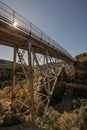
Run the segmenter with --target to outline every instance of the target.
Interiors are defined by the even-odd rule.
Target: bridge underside
[[[28,44],[32,44],[32,46],[35,52],[40,54],[44,54],[48,53],[45,51],[48,51],[49,55],[50,56],[55,58],[58,57],[58,58],[70,63],[73,62],[73,59],[68,57],[67,55],[60,50],[58,49],[54,46],[48,43],[41,41],[43,40],[35,37],[34,36],[33,34],[32,36],[32,32],[28,33],[23,32],[22,28],[20,27],[16,27],[12,26],[12,25],[9,20],[7,24],[7,19],[3,20],[5,21],[4,23],[2,19],[0,22],[0,44],[12,47],[16,47],[21,49],[28,50]]]

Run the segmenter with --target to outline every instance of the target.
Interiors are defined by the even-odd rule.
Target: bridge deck
[[[61,59],[69,62],[73,62],[73,57],[62,47],[54,41],[54,40],[44,33],[34,25],[26,19],[17,13],[13,10],[11,9],[1,2],[0,3],[0,44],[12,47],[16,47],[15,46],[22,49],[28,50],[28,43],[30,43],[31,42],[36,53],[45,54],[46,52],[46,48],[48,51],[50,56],[55,57],[57,57]]]

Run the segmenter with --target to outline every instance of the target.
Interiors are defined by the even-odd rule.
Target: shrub
[[[79,129],[76,124],[75,122],[76,118],[76,115],[74,113],[70,113],[64,112],[60,117],[59,119],[58,117],[58,123],[61,129],[62,130],[79,130]]]
[[[86,110],[82,108],[80,108],[77,116],[76,123],[79,129],[82,130],[87,130],[87,110]]]
[[[74,109],[79,108],[80,108],[81,104],[79,100],[75,99],[72,101],[72,105]]]

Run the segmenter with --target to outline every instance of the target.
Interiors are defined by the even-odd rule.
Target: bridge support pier
[[[20,50],[16,47],[14,47],[13,52],[13,78],[12,93],[12,107],[13,109],[16,102],[22,105],[21,110],[24,105],[27,109],[28,108],[28,104],[27,106],[25,102],[27,101],[22,102],[20,99],[18,99],[16,95],[18,95],[16,94],[20,91],[19,89],[16,93],[15,91],[16,85],[16,80],[18,85],[19,80],[18,82],[16,70],[17,68],[17,59],[19,59],[18,61],[21,63],[19,64],[22,68],[23,72],[23,76],[24,75],[26,79],[25,79],[29,88],[28,89],[29,93],[28,91],[29,95],[29,108],[30,110],[28,111],[31,111],[31,119],[35,124],[35,110],[34,101],[34,97],[33,82],[33,68],[32,64],[34,61],[34,60],[32,61],[32,44],[30,40],[28,42],[28,46],[27,55],[28,61],[27,65]],[[17,56],[18,53],[18,58]],[[26,71],[27,68],[27,73]]]
[[[32,52],[32,45],[31,41],[28,41],[28,75],[29,85],[30,93],[31,107],[32,120],[35,124],[35,111],[34,100],[34,96],[33,83],[33,69],[32,66],[33,68],[32,63],[33,63],[32,58],[32,54],[31,56]]]
[[[14,106],[14,97],[15,95],[14,90],[16,83],[16,58],[17,48],[15,46],[13,50],[14,51],[13,58],[13,79],[12,92],[12,109]]]

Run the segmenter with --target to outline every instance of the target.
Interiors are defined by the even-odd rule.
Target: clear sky
[[[41,29],[50,36],[56,41],[63,47],[73,56],[77,55],[84,52],[87,52],[87,0],[0,0],[3,2],[13,9],[20,13],[22,15],[34,24]],[[12,49],[7,48],[3,47],[0,46],[0,59],[13,58],[11,57]]]

